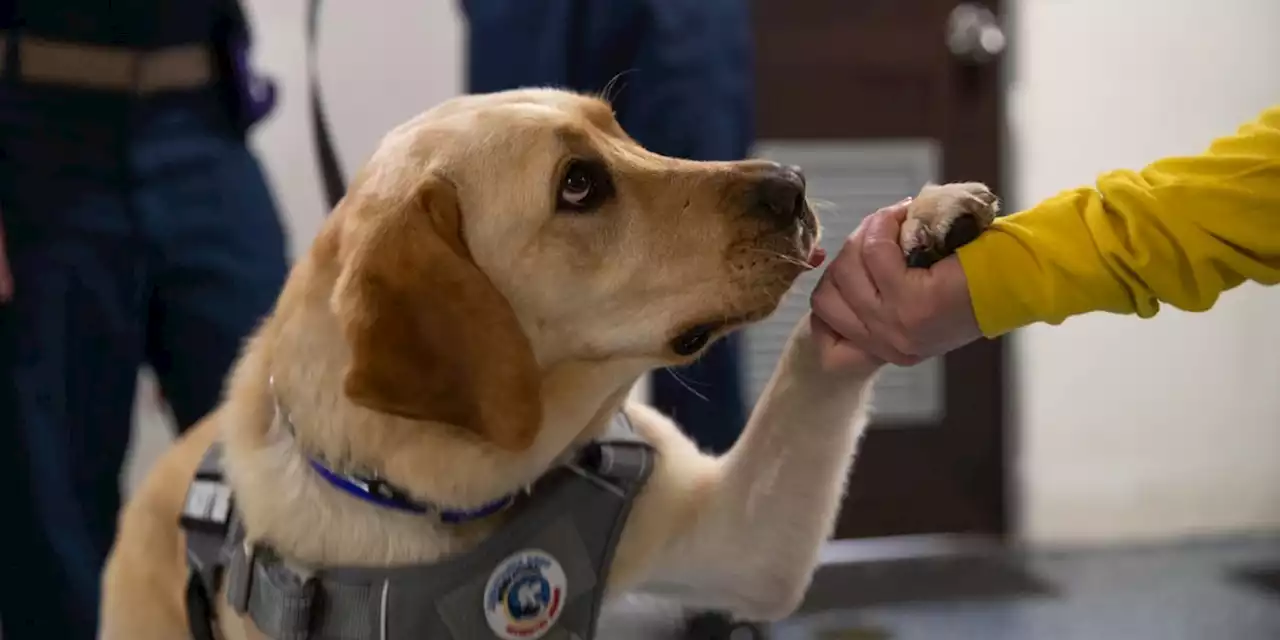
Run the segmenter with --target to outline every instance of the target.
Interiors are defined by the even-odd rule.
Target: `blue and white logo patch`
[[[531,640],[540,638],[552,628],[562,613],[567,592],[567,579],[563,568],[557,560],[549,554],[540,550],[528,549],[513,554],[499,563],[487,581],[484,593],[484,605],[486,620],[492,631],[504,640]]]

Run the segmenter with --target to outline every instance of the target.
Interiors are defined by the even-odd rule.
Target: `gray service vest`
[[[635,435],[627,416],[617,413],[606,436],[589,444],[568,464],[554,468],[536,482],[531,493],[510,506],[506,524],[473,550],[429,564],[386,567],[322,567],[307,576],[292,569],[266,547],[247,548],[222,473],[220,444],[210,447],[189,489],[182,524],[186,532],[190,575],[187,594],[189,624],[194,640],[213,640],[213,600],[224,582],[232,609],[251,618],[262,632],[276,640],[487,640],[500,639],[593,640],[612,557],[632,504],[653,468],[653,449]]]

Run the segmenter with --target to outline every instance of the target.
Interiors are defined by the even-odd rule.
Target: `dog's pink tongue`
[[[808,263],[811,268],[817,268],[822,265],[826,258],[826,254],[825,250],[818,246],[815,246],[811,251],[808,258]]]

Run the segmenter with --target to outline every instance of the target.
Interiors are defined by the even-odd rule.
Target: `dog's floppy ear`
[[[391,198],[354,192],[345,203],[341,252],[343,264],[332,302],[351,350],[351,362],[343,384],[350,400],[367,408],[408,418],[441,422],[471,430],[501,448],[520,451],[532,444],[541,423],[540,377],[532,350],[509,303],[475,264],[463,238],[462,222],[455,188],[443,180],[428,177],[415,192]]]

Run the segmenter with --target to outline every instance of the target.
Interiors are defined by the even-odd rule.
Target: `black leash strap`
[[[319,19],[321,0],[308,0],[308,14],[307,37],[309,84],[313,142],[317,151],[320,176],[327,203],[331,210],[344,196],[346,190],[345,183],[333,142],[326,114],[323,107],[319,84],[318,43]]]

